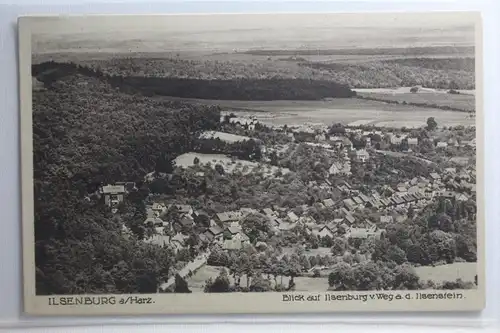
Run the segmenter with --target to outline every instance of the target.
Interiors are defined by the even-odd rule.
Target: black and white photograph
[[[481,144],[475,125],[480,119],[477,100],[478,16],[471,13],[441,13],[343,14],[237,14],[130,16],[25,17],[29,62],[29,110],[23,110],[30,128],[23,160],[23,175],[25,278],[35,296],[160,294],[165,305],[178,294],[211,297],[244,295],[275,294],[276,301],[293,300],[295,294],[342,295],[346,292],[370,292],[383,298],[381,291],[412,291],[417,298],[461,300],[461,292],[483,289],[478,212],[481,208],[476,194],[481,188],[476,173],[477,150]],[[93,305],[106,304],[104,300],[92,296]]]

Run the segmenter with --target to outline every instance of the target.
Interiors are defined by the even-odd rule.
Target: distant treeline
[[[446,70],[461,70],[469,72],[475,72],[475,57],[465,57],[463,58],[414,58],[396,59],[384,60],[385,63],[390,63],[402,65],[402,66],[417,67],[439,70],[445,69]]]
[[[268,56],[277,56],[298,55],[303,56],[326,55],[370,55],[391,56],[395,55],[408,56],[415,56],[445,54],[455,54],[466,55],[474,54],[474,46],[459,46],[455,47],[449,46],[441,46],[439,47],[422,47],[400,48],[373,48],[339,49],[326,49],[320,50],[316,49],[298,50],[274,50],[270,49],[264,50],[252,50],[240,52],[246,54]]]
[[[347,85],[353,88],[376,88],[400,86],[405,87],[419,85],[429,88],[446,89],[475,89],[474,58],[469,58],[465,59],[445,58],[438,59],[432,58],[419,58],[417,59],[400,59],[353,63],[341,63],[319,62],[308,61],[304,62],[298,62],[299,67],[306,67],[327,74],[333,81]]]
[[[351,98],[357,94],[346,85],[328,81],[300,79],[240,79],[218,80],[206,80],[175,78],[143,77],[133,76],[129,77],[117,76],[109,76],[98,70],[70,63],[63,63],[48,62],[34,65],[31,71],[37,79],[49,85],[62,77],[76,73],[105,79],[113,86],[122,88],[126,91],[140,92],[147,96],[159,95],[186,98],[233,100],[319,100],[325,98]]]
[[[360,99],[382,102],[390,104],[397,104],[414,106],[419,107],[433,108],[450,111],[469,112],[475,112],[475,109],[466,109],[453,107],[445,105],[441,105],[433,103],[417,102],[413,102],[399,101],[381,98],[357,95],[356,97]]]

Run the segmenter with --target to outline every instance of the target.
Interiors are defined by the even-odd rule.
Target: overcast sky
[[[200,15],[134,16],[47,17],[31,21],[33,36],[33,52],[48,52],[80,48],[84,49],[108,47],[117,49],[131,47],[142,48],[146,51],[160,51],[167,47],[178,49],[204,49],[209,48],[221,50],[254,48],[341,47],[408,46],[474,44],[474,18],[464,13],[402,13],[396,14],[284,14]]]

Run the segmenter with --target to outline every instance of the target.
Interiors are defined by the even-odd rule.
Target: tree
[[[477,260],[476,246],[474,241],[470,238],[463,235],[457,234],[455,237],[456,248],[457,252],[456,255],[461,258],[468,262],[476,262]]]
[[[440,230],[435,230],[430,233],[428,241],[428,249],[430,257],[433,262],[436,262],[440,260],[444,260],[448,263],[452,263],[456,256],[456,245],[454,237],[450,234]]]
[[[338,291],[350,290],[350,286],[352,281],[353,276],[352,275],[352,271],[350,265],[346,263],[340,263],[332,266],[332,272],[329,274],[328,279],[329,286]]]
[[[252,280],[249,290],[249,291],[254,292],[266,292],[271,291],[272,288],[269,280],[263,278],[260,272],[258,272]]]
[[[175,161],[169,156],[165,154],[163,154],[157,158],[155,166],[155,171],[159,173],[164,173],[171,174],[173,171],[175,167]]]
[[[332,124],[332,125],[329,129],[328,134],[333,135],[344,134],[345,132],[345,128],[342,124],[338,123],[334,123],[336,124]]]
[[[393,289],[400,290],[415,290],[420,289],[419,277],[411,266],[407,264],[396,267],[394,273],[394,284]]]
[[[205,287],[205,292],[212,293],[218,293],[229,292],[230,290],[230,284],[228,275],[226,270],[223,268],[220,272],[218,277],[212,282],[211,280],[207,281]]]
[[[406,254],[401,248],[396,245],[393,245],[389,247],[387,255],[388,259],[393,261],[397,264],[399,265],[405,262],[406,262],[407,258],[406,259]]]
[[[218,174],[223,175],[224,175],[225,172],[224,167],[220,164],[216,164],[215,166],[215,170]]]
[[[434,117],[429,117],[427,120],[427,129],[430,131],[432,131],[436,129],[438,125]]]
[[[190,293],[193,291],[189,290],[187,282],[178,274],[176,274],[175,277],[175,285],[174,292],[177,293]]]
[[[333,246],[333,240],[331,236],[327,235],[321,238],[321,243],[322,247],[326,247],[329,248]]]
[[[343,255],[345,252],[347,248],[347,243],[344,237],[336,237],[333,242],[333,247],[332,245],[331,251],[333,255]]]
[[[165,194],[173,192],[167,180],[163,178],[158,178],[154,180],[150,184],[149,188],[152,194]]]

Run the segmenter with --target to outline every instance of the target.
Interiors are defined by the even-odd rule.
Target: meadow
[[[425,126],[428,117],[434,117],[440,126],[475,126],[475,119],[469,117],[467,113],[463,112],[449,111],[409,105],[388,104],[383,102],[353,98],[349,99],[335,99],[319,101],[238,101],[204,100],[188,99],[189,103],[198,104],[218,105],[225,111],[234,113],[243,117],[255,116],[259,122],[273,126],[300,126],[309,123],[329,125],[335,123],[351,124],[355,122],[365,125],[372,125],[382,127],[418,127]]]
[[[477,263],[473,262],[465,262],[461,263],[456,263],[437,266],[427,266],[415,267],[415,270],[420,279],[424,281],[431,280],[436,283],[439,283],[445,281],[454,281],[460,279],[465,282],[474,282],[474,278],[477,274]]]
[[[270,177],[280,170],[284,174],[289,172],[290,170],[286,168],[280,168],[273,166],[258,163],[244,160],[237,160],[222,154],[207,154],[195,153],[189,152],[191,153],[186,153],[179,156],[175,159],[176,166],[187,168],[188,167],[194,166],[194,159],[198,158],[200,164],[205,164],[210,163],[214,168],[217,163],[223,166],[225,171],[229,173],[240,171],[244,174],[248,174],[252,172],[256,172],[260,167],[264,175],[265,176]]]
[[[411,93],[412,92],[399,93],[363,92],[358,92],[357,93],[359,97],[363,98],[397,102],[401,104],[405,103],[425,104],[430,106],[447,107],[458,110],[469,111],[475,111],[475,96],[471,93],[467,94],[463,93],[459,94],[451,94],[439,92],[433,92]]]
[[[474,278],[477,273],[477,263],[454,263],[452,264],[442,265],[433,267],[431,266],[414,267],[416,273],[423,282],[430,280],[438,284],[448,281],[455,282],[458,278],[465,282],[474,282]],[[327,291],[329,287],[328,282],[328,271],[324,271],[321,276],[316,278],[307,276],[295,277],[296,291],[312,291],[323,292]],[[190,289],[194,292],[203,292],[206,281],[210,278],[214,279],[219,275],[222,268],[208,265],[205,265],[196,272],[192,277],[187,280]],[[246,286],[246,276],[243,275],[240,282],[242,286]],[[290,277],[283,277],[283,284],[288,285]],[[230,283],[234,285],[234,280],[228,271]],[[281,283],[281,277],[278,277],[278,283]],[[273,281],[272,276],[270,281]]]
[[[208,265],[206,265],[201,268],[190,278],[187,281],[190,290],[194,293],[204,291],[205,282],[210,278],[214,279],[219,275],[222,268]],[[328,277],[321,277],[317,278],[307,277],[295,277],[294,281],[296,285],[296,291],[309,291],[325,292],[328,288]],[[283,285],[287,286],[290,279],[289,277],[284,277],[281,281],[281,277],[278,278],[278,283],[283,282]],[[245,275],[243,275],[240,281],[241,286],[246,286],[247,280]],[[234,280],[230,273],[228,272],[230,284],[234,284]],[[272,276],[270,281],[273,281]],[[227,272],[227,268],[225,268]]]

